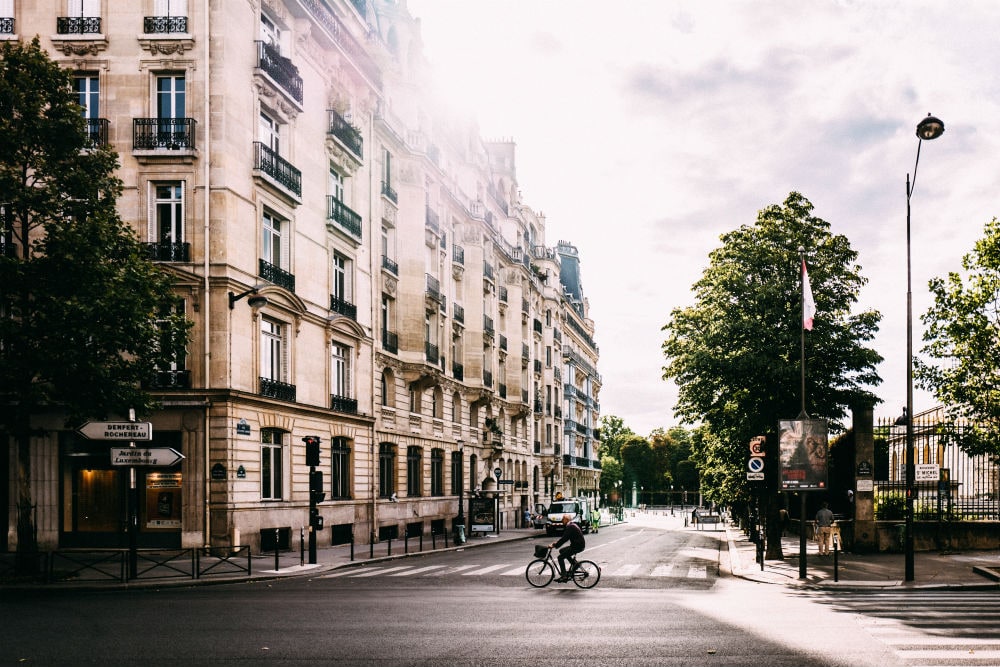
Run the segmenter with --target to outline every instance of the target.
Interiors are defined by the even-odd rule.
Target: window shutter
[[[288,220],[280,220],[280,227],[281,233],[280,242],[280,259],[279,266],[286,271],[293,272],[290,263],[290,253],[291,231],[291,222]]]
[[[180,195],[181,199],[178,226],[179,228],[175,242],[180,243],[184,242],[187,238],[186,233],[187,207],[187,188],[186,181],[180,181]]]

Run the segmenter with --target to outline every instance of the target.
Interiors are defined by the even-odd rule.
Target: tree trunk
[[[17,511],[16,530],[17,540],[15,568],[19,574],[35,574],[38,566],[37,549],[37,537],[35,528],[34,513],[31,490],[31,435],[26,429],[17,436]]]
[[[784,528],[780,514],[780,502],[772,494],[768,494],[765,498],[766,505],[764,510],[766,519],[765,522],[767,538],[765,560],[783,560],[782,540],[781,539]]]

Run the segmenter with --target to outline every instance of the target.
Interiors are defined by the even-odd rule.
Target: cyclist
[[[564,582],[569,580],[569,572],[566,568],[565,561],[567,558],[575,566],[576,561],[572,556],[583,551],[586,545],[584,536],[580,527],[575,523],[571,522],[570,512],[565,512],[562,517],[562,524],[564,529],[563,536],[557,541],[551,544],[549,548],[557,548],[568,541],[569,545],[560,549],[558,558],[560,570],[560,576],[558,581]]]

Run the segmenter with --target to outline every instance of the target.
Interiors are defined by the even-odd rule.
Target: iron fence
[[[1000,458],[989,454],[970,455],[959,446],[969,425],[946,420],[939,409],[914,416],[912,425],[915,474],[914,519],[922,520],[1000,520]],[[906,498],[906,423],[904,417],[894,421],[885,420],[876,425],[875,434],[874,490],[875,516],[876,520],[900,520],[905,518]]]

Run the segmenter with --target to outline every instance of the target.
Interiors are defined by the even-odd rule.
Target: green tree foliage
[[[800,365],[802,295],[799,247],[804,247],[817,310],[812,331],[805,332],[806,410],[813,418],[826,418],[835,432],[851,406],[862,400],[873,402],[878,399],[866,388],[882,382],[875,369],[882,357],[864,344],[873,338],[881,315],[873,311],[851,313],[864,282],[856,254],[845,236],[832,234],[829,223],[812,215],[813,205],[801,195],[792,191],[783,203],[760,210],[756,221],[721,236],[722,245],[710,253],[710,264],[693,287],[696,304],[674,310],[664,329],[668,336],[662,347],[667,361],[663,378],[677,382],[680,397],[674,409],[685,423],[708,425],[712,437],[696,439],[694,460],[700,465],[703,492],[719,502],[730,501],[745,484],[745,450],[751,437],[776,431],[778,419],[793,418],[801,412]]]
[[[56,410],[66,415],[68,427],[87,419],[127,414],[129,407],[147,415],[154,403],[141,386],[182,354],[190,327],[178,310],[169,275],[145,259],[143,246],[118,215],[116,205],[123,184],[116,178],[117,156],[111,149],[93,146],[71,88],[71,76],[43,53],[37,38],[32,43],[4,42],[0,48],[0,192],[2,196],[0,271],[0,430],[17,443],[18,548],[21,552],[34,549],[30,479],[30,442],[36,414]]]
[[[951,435],[967,453],[1000,455],[1000,222],[995,218],[986,224],[983,237],[976,242],[974,249],[963,257],[962,264],[966,277],[957,272],[948,273],[947,279],[935,278],[929,284],[935,302],[921,318],[927,329],[924,335],[925,345],[922,352],[939,363],[935,364],[916,361],[914,373],[920,386],[933,392],[951,420],[965,423]]]
[[[600,450],[602,454],[606,454],[614,458],[619,459],[622,445],[630,438],[635,435],[631,429],[626,426],[621,418],[614,415],[606,415],[601,418],[601,441]]]

